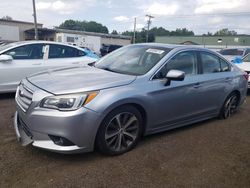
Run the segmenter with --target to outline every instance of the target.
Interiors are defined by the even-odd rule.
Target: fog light
[[[73,143],[69,140],[65,138],[57,136],[49,135],[48,135],[50,138],[54,143],[55,144],[61,146],[72,146],[76,144]]]

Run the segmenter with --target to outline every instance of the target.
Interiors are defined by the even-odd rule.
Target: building
[[[127,45],[131,43],[131,37],[127,36],[110,34],[101,33],[89,32],[82,31],[68,30],[56,28],[55,30],[56,32],[56,41],[70,44],[82,47],[86,47],[96,52],[96,53],[100,53],[100,49],[102,45],[120,45],[122,46]]]
[[[21,41],[26,40],[26,38],[25,31],[30,29],[33,28],[34,28],[34,23],[30,22],[20,21],[16,20],[12,20],[0,19],[0,41],[8,42]],[[37,26],[38,28],[42,28],[43,24],[38,23]]]
[[[156,36],[156,37],[155,41],[159,43],[178,44],[187,44],[198,45],[206,47],[216,48],[220,49],[221,48],[235,47],[250,46],[250,35],[237,35],[235,36]]]
[[[131,43],[131,37],[127,36],[110,34],[90,32],[70,30],[55,28],[53,29],[43,28],[43,24],[38,24],[38,39],[41,40],[54,41],[66,43],[82,47],[86,47],[96,52],[96,53],[100,53],[100,49],[102,45],[111,45],[109,44],[119,45],[123,46]],[[0,42],[11,42],[29,40],[33,40],[35,35],[34,23],[14,20],[10,20],[0,19]]]

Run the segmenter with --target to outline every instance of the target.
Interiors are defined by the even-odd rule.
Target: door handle
[[[201,87],[201,85],[198,81],[198,83],[195,83],[193,87],[196,89]]]
[[[81,62],[74,62],[71,64],[79,64]]]
[[[41,65],[43,63],[34,63],[31,65]]]

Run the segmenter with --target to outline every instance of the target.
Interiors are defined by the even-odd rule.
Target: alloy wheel
[[[230,96],[226,102],[224,108],[223,116],[225,119],[230,117],[237,109],[238,105],[238,99],[237,95],[233,94],[235,95]]]
[[[133,114],[129,112],[124,112],[118,114],[114,116],[109,123],[106,128],[105,135],[105,140],[108,147],[112,150],[118,152],[126,150],[129,146],[133,144],[138,136],[139,128],[139,122],[136,116]]]

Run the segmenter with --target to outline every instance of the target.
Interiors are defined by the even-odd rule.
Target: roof
[[[117,38],[122,39],[131,40],[131,37],[129,36],[120,35],[110,34],[103,33],[91,32],[83,31],[73,30],[65,29],[55,28],[56,32],[59,33],[63,33],[76,34],[80,34],[94,36],[98,36],[106,38]]]
[[[32,22],[23,21],[15,20],[10,20],[4,19],[0,19],[0,22],[9,22],[14,23],[27,24],[35,24]],[[38,23],[36,24],[41,26],[44,24]]]
[[[73,47],[78,49],[83,50],[82,48],[72,45],[60,42],[49,41],[41,40],[30,40],[28,41],[24,41],[14,42],[7,44],[9,47],[5,49],[4,50],[4,51],[14,47],[16,46],[30,44],[41,44],[39,43],[54,44],[63,45]]]

